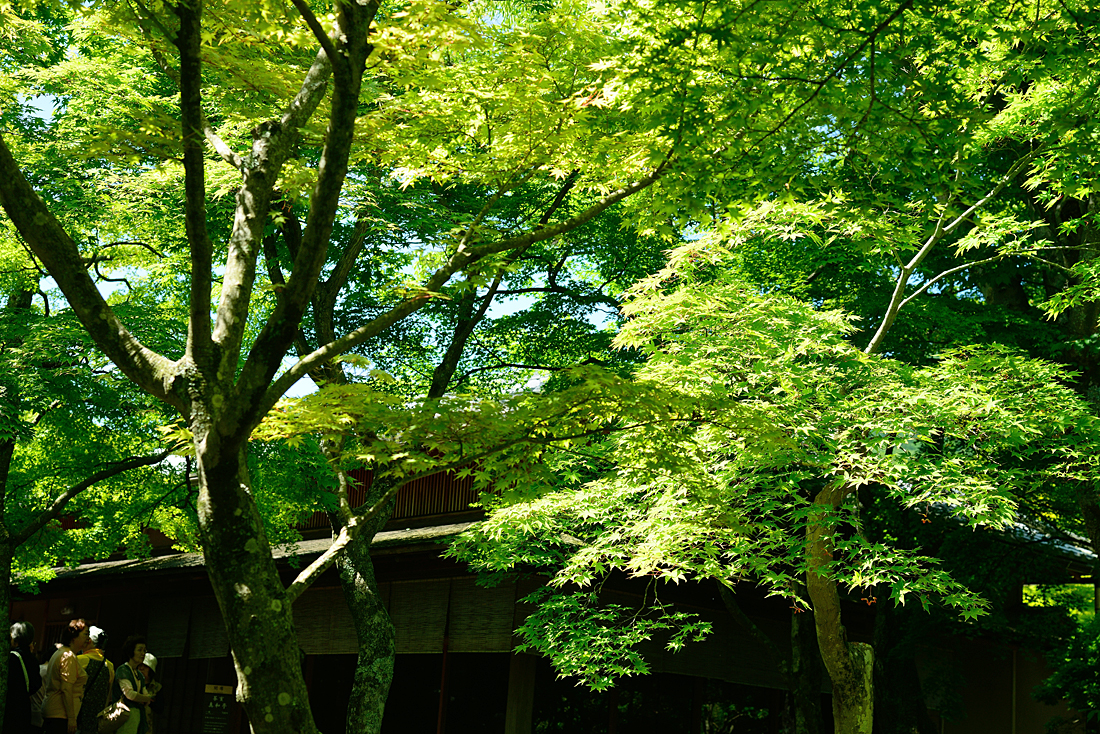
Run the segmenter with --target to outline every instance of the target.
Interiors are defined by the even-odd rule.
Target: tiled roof
[[[203,567],[204,561],[201,553],[174,553],[142,559],[125,559],[82,564],[73,568],[57,569],[56,580],[82,578],[92,575],[113,575],[127,573],[151,572]],[[475,524],[474,522],[461,523],[379,532],[371,544],[372,549],[419,545],[429,543],[438,543],[449,537],[457,535]],[[332,544],[329,538],[302,541],[298,544],[277,546],[272,549],[272,555],[277,560],[299,557],[305,558],[322,554]]]

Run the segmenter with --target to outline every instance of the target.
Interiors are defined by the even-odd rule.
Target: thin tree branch
[[[875,354],[880,350],[886,335],[892,326],[901,307],[906,303],[905,290],[912,274],[939,242],[986,203],[998,195],[1019,173],[1027,164],[1037,156],[1053,148],[1041,146],[1018,160],[987,194],[969,207],[948,224],[943,224],[946,214],[946,207],[936,223],[934,230],[908,264],[902,267],[897,278],[892,296],[882,321],[871,341],[863,351],[867,354]]]
[[[93,261],[93,269],[99,281],[105,282],[124,283],[129,291],[133,291],[133,287],[127,278],[123,277],[119,278],[112,278],[105,275],[99,269],[99,261]]]
[[[13,545],[20,545],[50,522],[60,516],[68,502],[85,490],[97,483],[113,477],[135,468],[158,464],[171,454],[171,450],[165,450],[158,454],[146,457],[132,457],[123,461],[113,463],[112,465],[91,475],[77,484],[73,485],[54,500],[50,507],[42,512],[21,530],[13,535]]]
[[[651,173],[635,182],[613,192],[581,213],[556,224],[521,235],[473,247],[460,247],[428,280],[424,286],[389,311],[350,333],[319,348],[301,359],[277,379],[268,389],[258,410],[254,415],[263,416],[297,380],[319,365],[372,338],[425,305],[434,297],[438,297],[440,288],[458,271],[488,255],[513,249],[523,248],[535,243],[547,240],[574,229],[592,219],[614,204],[652,185],[666,172],[672,162],[671,150],[667,158]]]
[[[331,39],[318,20],[316,16],[304,0],[292,0],[294,5],[322,48],[331,60],[336,58],[338,53],[336,48]]]
[[[919,288],[901,302],[901,307],[903,307],[916,297],[927,290],[931,286],[935,283],[944,278],[967,269],[971,267],[996,261],[1002,259],[1007,256],[999,254],[993,257],[987,258],[982,260],[970,262],[942,272],[926,282]]]
[[[108,249],[113,247],[126,246],[136,246],[141,247],[151,252],[162,259],[166,258],[167,256],[159,251],[151,245],[147,243],[139,241],[118,241],[101,245],[100,244],[100,249]]]
[[[483,298],[476,313],[468,313],[472,305],[472,301],[462,306],[468,312],[464,315],[460,312],[457,317],[453,336],[446,353],[434,372],[427,396],[431,398],[442,397],[450,384],[467,343],[475,328],[484,317],[498,291],[507,267],[524,253],[529,245],[510,252],[503,266]],[[579,169],[575,169],[564,180],[551,204],[540,218],[537,227],[542,228],[546,226],[554,213],[561,207],[579,175]]]
[[[214,130],[207,119],[204,112],[202,120],[202,128],[204,136],[214,150],[224,161],[239,171],[244,171],[245,165],[244,159],[231,149]]]
[[[551,204],[540,219],[538,225],[538,229],[547,226],[552,216],[564,202],[565,198],[573,187],[580,173],[580,169],[574,169],[564,180]]]
[[[824,78],[816,82],[816,88],[808,97],[795,107],[781,120],[774,126],[766,131],[762,137],[755,141],[757,146],[779,131],[805,107],[815,100],[821,93],[829,81],[838,77],[841,72],[871,43],[876,39],[878,35],[906,10],[912,5],[913,0],[905,0],[892,14],[876,27],[869,32],[863,43],[849,54]]]

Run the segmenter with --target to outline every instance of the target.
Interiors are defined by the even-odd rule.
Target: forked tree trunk
[[[871,734],[873,719],[873,648],[867,644],[848,641],[846,630],[842,623],[839,592],[835,581],[828,573],[833,554],[831,515],[851,490],[842,485],[829,485],[815,496],[815,511],[807,525],[807,588],[813,608],[818,644],[824,664],[832,682],[832,703],[835,734]]]
[[[273,559],[260,516],[252,499],[238,450],[223,451],[215,464],[202,448],[216,443],[215,437],[195,432],[201,486],[198,504],[199,527],[207,570],[223,617],[238,677],[237,698],[244,708],[255,733],[310,734],[317,732],[310,710],[289,603]]]

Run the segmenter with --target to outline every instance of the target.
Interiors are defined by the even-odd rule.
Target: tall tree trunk
[[[341,583],[357,635],[358,654],[346,720],[346,734],[378,734],[381,730],[386,701],[392,680],[395,656],[395,629],[380,595],[369,550],[372,540],[392,514],[395,500],[391,499],[387,506],[369,522],[346,548],[337,565]],[[386,489],[381,482],[375,482],[368,494],[368,506],[380,500]]]
[[[831,484],[820,491],[814,500],[815,511],[807,524],[807,588],[813,608],[819,650],[832,684],[832,703],[835,734],[871,734],[873,718],[873,650],[870,645],[848,641],[846,630],[842,622],[838,587],[829,570],[833,554],[831,515],[852,490],[841,484]]]
[[[6,503],[7,499],[7,484],[16,447],[16,436],[14,432],[0,440],[0,607],[3,611],[3,618],[8,619],[10,614],[10,593],[11,571],[14,554],[13,542],[7,523]],[[19,288],[10,294],[3,310],[19,316],[19,312],[28,310],[32,304],[33,292],[24,288]],[[0,386],[0,401],[7,402],[12,413],[17,414],[21,396],[17,391],[8,392],[7,388]],[[4,645],[5,654],[0,662],[0,691],[7,691],[10,656],[6,652],[8,645]],[[6,700],[5,696],[0,696],[0,723],[4,722]],[[0,343],[0,348],[8,346]],[[5,625],[4,629],[8,629],[10,625]]]
[[[9,617],[11,600],[10,594],[11,572],[14,553],[6,525],[0,518],[0,607],[4,612],[3,617],[9,620],[9,624],[3,627],[8,630],[11,622]],[[0,663],[0,691],[7,692],[8,677],[11,673],[9,664],[11,657],[7,652],[8,645],[4,645],[3,659]],[[0,695],[0,723],[4,723],[6,714],[6,695]],[[7,732],[8,726],[0,727],[0,731]],[[0,491],[4,491],[3,485],[0,485]]]
[[[289,604],[256,506],[252,499],[239,447],[231,446],[220,452],[217,437],[210,432],[204,435],[193,419],[200,480],[200,494],[198,504],[199,526],[207,569],[224,621],[238,677],[237,696],[255,733],[314,734],[317,730],[310,711]]]

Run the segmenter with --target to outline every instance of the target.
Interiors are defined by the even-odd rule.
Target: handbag
[[[104,708],[97,716],[98,722],[98,732],[101,734],[109,734],[116,731],[126,724],[132,714],[131,710],[120,700]]]

